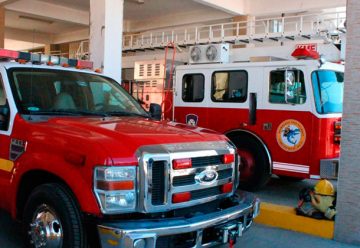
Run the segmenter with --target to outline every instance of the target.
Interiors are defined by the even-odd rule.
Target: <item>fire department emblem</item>
[[[289,119],[282,122],[277,129],[276,135],[277,141],[280,147],[284,150],[288,152],[295,152],[301,149],[303,146],[305,142],[306,138],[306,132],[304,126],[298,121],[293,119]]]
[[[198,116],[194,114],[187,114],[186,117],[186,123],[191,126],[197,126],[198,120]]]

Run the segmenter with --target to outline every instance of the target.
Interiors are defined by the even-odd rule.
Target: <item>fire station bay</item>
[[[0,248],[288,248],[351,248],[360,247],[360,11],[360,0],[69,0],[0,0]]]

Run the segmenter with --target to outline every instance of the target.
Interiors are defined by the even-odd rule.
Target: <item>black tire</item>
[[[270,162],[267,154],[262,144],[254,137],[248,134],[233,133],[228,135],[229,139],[235,144],[238,150],[243,150],[247,152],[252,154],[254,161],[255,159],[255,164],[252,175],[245,179],[241,177],[239,188],[250,191],[256,191],[260,189],[265,186],[270,179],[271,175],[270,168]],[[240,164],[240,178],[242,169]]]
[[[71,193],[66,187],[56,183],[50,183],[41,185],[35,188],[30,195],[25,205],[23,215],[23,226],[25,242],[26,247],[35,247],[31,243],[30,224],[34,222],[35,213],[43,212],[48,210],[53,214],[55,215],[61,224],[59,228],[63,235],[61,239],[61,243],[60,247],[65,248],[71,247],[74,248],[86,248],[87,244],[86,235],[83,224],[80,210]]]

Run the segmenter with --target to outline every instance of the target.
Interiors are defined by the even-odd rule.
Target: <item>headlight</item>
[[[94,191],[103,213],[120,213],[131,212],[135,210],[136,206],[136,168],[138,168],[134,166],[128,167],[123,166],[121,167],[99,167],[95,168],[94,177]]]

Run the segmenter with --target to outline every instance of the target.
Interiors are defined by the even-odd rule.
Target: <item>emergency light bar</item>
[[[319,59],[320,57],[319,53],[316,51],[310,50],[306,48],[298,48],[290,55],[298,59]]]
[[[30,62],[34,64],[38,64],[59,65],[65,67],[75,67],[79,69],[93,69],[93,62],[91,61],[82,60],[70,59],[63,57],[55,56],[51,56],[43,54],[33,53],[21,52],[4,49],[0,49],[0,59],[7,60],[14,60],[19,62],[20,63]]]
[[[5,49],[1,49],[0,54],[0,58],[3,59],[17,59],[19,56],[19,52],[15,51],[13,51]]]

